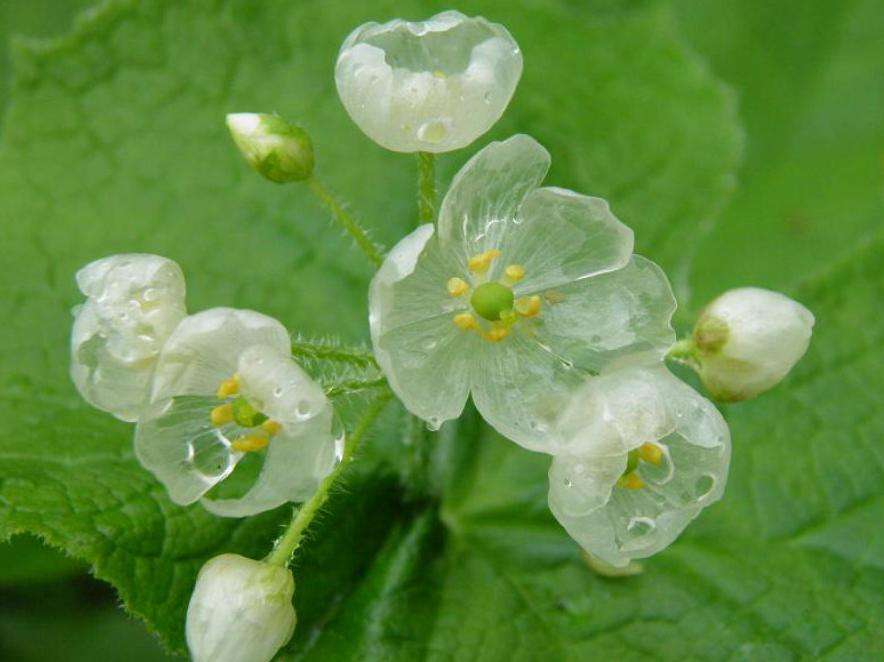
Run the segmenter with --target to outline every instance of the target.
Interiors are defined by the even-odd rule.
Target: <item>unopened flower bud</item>
[[[194,662],[269,662],[290,638],[295,628],[296,616],[292,603],[294,580],[288,569],[233,554],[223,554],[208,561],[200,570],[187,612],[186,639]]]
[[[308,134],[304,130],[289,123],[276,115],[252,113],[227,114],[226,122],[235,143],[251,167],[264,177],[276,183],[284,183],[308,179],[312,174],[314,166],[314,156],[312,142]]]
[[[738,401],[752,398],[769,389],[781,381],[807,350],[815,320],[813,314],[802,305],[780,293],[758,288],[749,287],[731,290],[715,299],[702,313],[693,331],[691,360],[706,387],[715,398],[724,401]]]

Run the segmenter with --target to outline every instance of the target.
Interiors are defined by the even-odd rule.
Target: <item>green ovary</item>
[[[514,303],[514,294],[510,288],[497,282],[488,282],[476,287],[470,299],[470,303],[477,314],[488,321],[497,321],[501,319],[501,314],[512,310]]]

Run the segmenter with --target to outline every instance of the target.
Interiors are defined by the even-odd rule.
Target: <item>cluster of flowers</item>
[[[370,329],[375,358],[404,406],[434,429],[461,414],[469,395],[488,424],[519,445],[551,455],[549,504],[553,514],[596,563],[620,569],[669,545],[701,510],[723,495],[730,456],[730,433],[716,406],[666,370],[667,356],[695,368],[707,389],[719,400],[745,400],[778,383],[807,349],[814,319],[808,310],[783,295],[751,287],[728,292],[706,308],[689,339],[677,343],[670,321],[677,302],[660,267],[633,252],[633,234],[601,199],[542,184],[550,164],[550,154],[530,136],[517,135],[481,149],[454,178],[434,222],[421,225],[388,252],[369,290]],[[137,458],[165,485],[176,504],[201,503],[222,516],[243,516],[309,497],[337,462],[333,411],[323,391],[291,358],[289,335],[280,323],[256,312],[222,308],[186,315],[182,271],[167,258],[124,254],[99,260],[82,269],[76,278],[88,301],[77,309],[72,341],[72,376],[87,401],[135,424]],[[437,153],[467,146],[491,127],[510,101],[522,71],[521,51],[505,27],[447,11],[421,23],[398,21],[360,26],[343,43],[336,69],[336,83],[345,108],[364,133],[393,151]],[[195,659],[268,660],[294,629],[292,576],[285,569],[226,554],[209,562],[200,575],[188,616],[188,640]],[[311,179],[314,153],[307,134],[273,115],[238,114],[227,117],[235,142],[255,170],[276,183]],[[257,610],[267,637],[251,633],[233,643],[238,621]]]

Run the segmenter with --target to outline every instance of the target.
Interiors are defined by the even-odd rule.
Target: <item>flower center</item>
[[[449,295],[456,298],[469,296],[471,311],[458,313],[451,319],[455,325],[465,331],[475,331],[484,339],[495,343],[506,338],[521,319],[526,324],[541,313],[541,296],[535,295],[516,298],[512,287],[524,278],[526,272],[523,266],[511,263],[504,268],[502,276],[496,281],[487,280],[487,274],[493,262],[502,255],[499,249],[490,249],[468,258],[467,266],[474,290],[468,281],[459,277],[451,277],[445,284]],[[559,293],[554,297],[548,292],[545,297],[549,303],[558,303],[564,299]]]
[[[221,428],[232,423],[246,430],[246,434],[237,437],[230,445],[233,450],[244,453],[258,451],[266,448],[272,437],[279,433],[282,424],[270,419],[256,408],[244,397],[239,395],[240,386],[238,375],[220,382],[216,395],[218,399],[225,401],[214,408],[210,414],[210,420],[213,426]]]
[[[512,311],[515,297],[512,290],[507,286],[497,282],[488,282],[480,285],[475,289],[470,299],[470,303],[476,313],[486,320],[495,321],[502,319],[502,313]]]
[[[663,461],[663,452],[657,444],[649,443],[645,443],[639,447],[628,452],[626,468],[617,482],[618,486],[626,489],[635,490],[643,488],[645,484],[638,472],[640,461],[646,462],[655,466],[660,466]]]

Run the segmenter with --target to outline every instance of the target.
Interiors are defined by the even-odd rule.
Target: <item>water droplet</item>
[[[437,417],[430,417],[426,422],[426,426],[428,430],[433,431],[438,431],[441,427],[442,421]]]
[[[549,428],[545,422],[535,419],[530,421],[529,425],[531,429],[537,432],[544,432]]]
[[[283,391],[282,387],[276,387],[273,391],[273,393],[274,397],[278,398],[282,396]]]
[[[423,348],[428,351],[435,349],[438,343],[435,339],[427,339],[423,344]]]
[[[571,480],[568,478],[564,478],[563,481],[564,486],[568,488],[571,488],[573,484]]]
[[[638,537],[646,535],[652,532],[656,527],[654,520],[647,517],[632,517],[627,524],[627,532],[633,536]]]
[[[157,300],[159,298],[160,294],[159,290],[152,288],[148,288],[143,291],[142,298],[145,302],[149,302]]]
[[[602,341],[602,336],[598,334],[595,334],[591,336],[590,341],[593,343],[598,343]]]
[[[715,485],[715,477],[709,474],[704,474],[697,479],[694,486],[695,492],[695,497],[697,500],[701,500],[707,496],[711,492]]]
[[[492,94],[490,91],[486,91],[483,96],[484,101],[486,104],[490,104],[492,99]]]
[[[436,119],[424,123],[418,128],[417,135],[418,139],[424,142],[432,144],[437,144],[443,141],[447,137],[449,132],[448,123],[443,120]]]
[[[310,416],[312,412],[312,408],[310,402],[306,400],[302,400],[297,403],[296,408],[296,413],[298,417],[302,419],[306,418]]]

